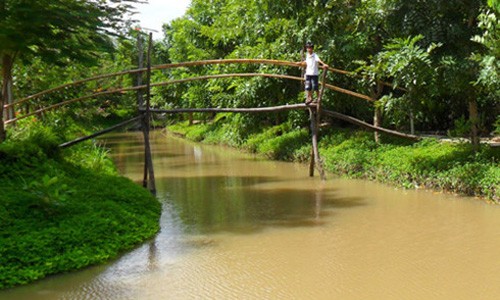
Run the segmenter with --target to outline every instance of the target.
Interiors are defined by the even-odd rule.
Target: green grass
[[[12,138],[0,145],[0,196],[0,289],[28,283],[49,275],[79,269],[89,265],[100,263],[113,258],[143,241],[153,237],[159,229],[160,204],[149,192],[128,179],[117,175],[113,165],[103,150],[88,144],[61,151],[56,145],[60,142],[49,129],[41,126],[37,129],[26,132],[21,136]]]

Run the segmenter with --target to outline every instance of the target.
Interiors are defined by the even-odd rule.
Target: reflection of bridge
[[[164,113],[211,112],[258,113],[283,111],[288,110],[308,110],[310,115],[312,140],[310,171],[310,176],[314,176],[314,166],[315,164],[323,180],[325,177],[318,149],[318,128],[322,114],[346,121],[375,131],[412,139],[418,139],[418,137],[375,126],[354,118],[322,108],[321,99],[325,88],[368,101],[377,101],[371,97],[351,91],[326,83],[326,75],[328,71],[347,75],[349,72],[332,68],[324,71],[321,80],[321,91],[316,103],[308,104],[302,103],[298,104],[253,108],[177,108],[171,109],[151,108],[150,101],[150,91],[151,87],[168,85],[203,80],[240,77],[264,77],[303,81],[301,77],[278,74],[256,73],[242,73],[210,75],[179,79],[156,83],[150,83],[150,76],[152,71],[159,70],[220,64],[265,64],[290,67],[300,67],[299,63],[278,60],[256,59],[241,59],[213,60],[186,62],[151,66],[148,58],[148,67],[115,73],[101,75],[77,81],[38,93],[4,106],[7,109],[32,100],[43,95],[88,82],[108,78],[130,74],[139,74],[146,73],[146,84],[97,92],[84,96],[68,100],[19,115],[12,119],[5,121],[5,124],[10,124],[22,119],[73,103],[100,96],[133,91],[146,91],[146,104],[138,103],[138,116],[93,134],[59,145],[64,148],[75,144],[98,136],[137,121],[141,121],[145,142],[145,164],[143,186],[149,186],[151,191],[155,192],[154,174],[149,141],[149,133],[151,113]]]

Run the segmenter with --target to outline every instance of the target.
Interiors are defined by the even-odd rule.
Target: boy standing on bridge
[[[307,95],[306,104],[313,102],[313,91],[316,91],[317,99],[319,98],[319,64],[321,64],[323,69],[327,69],[328,65],[320,60],[319,56],[314,52],[314,46],[312,42],[307,42],[305,46],[307,52],[305,60],[301,62],[301,66],[306,67],[305,76],[305,88]]]

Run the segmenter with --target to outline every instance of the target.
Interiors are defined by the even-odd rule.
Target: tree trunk
[[[374,126],[377,127],[381,127],[382,123],[382,112],[380,107],[378,106],[375,107],[374,118]],[[374,133],[375,142],[378,144],[380,144],[380,133],[376,131]]]
[[[382,108],[378,105],[377,101],[375,104],[373,124],[376,127],[381,127],[382,125]],[[382,82],[378,79],[376,87],[372,88],[371,93],[371,97],[374,99],[379,100],[383,92],[383,86]],[[380,142],[380,135],[378,131],[374,131],[374,138],[376,143],[379,144]]]
[[[475,98],[471,98],[469,101],[469,118],[471,125],[471,142],[475,151],[479,150],[479,141],[478,130],[479,116],[478,111],[477,102]]]
[[[414,121],[414,114],[412,109],[410,109],[409,117],[410,119],[410,134],[413,135],[415,134]]]
[[[5,132],[4,121],[8,118],[8,114],[4,110],[4,105],[8,103],[9,99],[11,99],[10,95],[10,84],[12,77],[12,65],[13,61],[12,57],[8,54],[4,54],[2,57],[2,81],[0,97],[0,142],[4,141],[6,136]]]
[[[193,114],[191,111],[188,115],[189,125],[190,126],[192,126],[194,122],[192,121],[194,121]]]

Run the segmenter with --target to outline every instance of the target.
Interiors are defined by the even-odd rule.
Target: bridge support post
[[[310,119],[311,121],[312,144],[311,159],[309,171],[310,177],[314,176],[314,165],[316,164],[321,180],[326,180],[326,176],[323,168],[323,164],[319,153],[318,144],[318,137],[319,127],[321,119],[321,102],[325,87],[325,83],[327,71],[327,69],[324,69],[322,75],[321,89],[316,104],[315,109],[309,108]]]
[[[150,128],[150,120],[151,116],[150,107],[150,92],[151,58],[152,36],[152,32],[149,35],[147,58],[146,97],[146,110],[142,113],[143,117],[141,122],[143,131],[145,148],[144,163],[144,168],[143,187],[148,187],[152,194],[156,195],[156,191],[154,169],[153,167],[151,149],[149,136]],[[140,112],[140,106],[139,109]]]
[[[144,56],[142,39],[142,32],[138,30],[137,34],[137,38],[138,60],[138,64],[137,68],[142,70],[143,66],[143,56]],[[144,90],[141,89],[137,90],[137,104],[139,108],[143,107],[143,91]],[[143,84],[142,79],[143,73],[139,71],[136,75],[136,84],[137,86],[141,86]]]
[[[318,132],[317,115],[317,111],[313,108],[309,108],[310,117],[311,121],[312,145],[311,157],[310,168],[310,177],[314,176],[314,165],[316,165],[322,180],[327,180],[322,166],[322,162],[319,154],[318,145]]]

